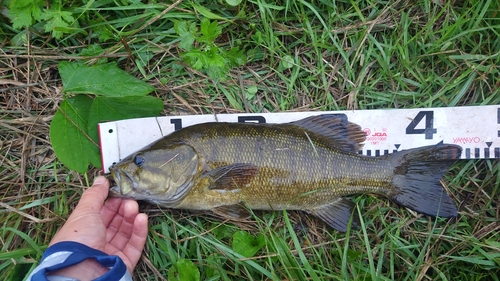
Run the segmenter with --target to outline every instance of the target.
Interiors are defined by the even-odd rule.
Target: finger
[[[109,189],[109,182],[104,176],[100,176],[96,178],[92,187],[84,191],[80,200],[75,210],[92,213],[97,213],[99,214],[104,202],[108,195]]]
[[[148,229],[147,224],[148,220],[148,216],[143,213],[136,215],[134,222],[132,234],[129,241],[125,247],[122,251],[129,260],[131,264],[126,266],[132,275],[134,269],[142,254],[145,244],[147,237]]]
[[[101,210],[101,216],[104,224],[107,229],[108,227],[111,222],[115,217],[119,211],[121,207],[124,200],[120,198],[110,198],[105,202],[103,207]]]
[[[136,201],[130,200],[125,200],[122,204],[119,211],[117,216],[115,216],[109,225],[106,232],[106,240],[112,245],[118,249],[122,250],[128,242],[133,232],[134,221],[138,213],[138,205]]]

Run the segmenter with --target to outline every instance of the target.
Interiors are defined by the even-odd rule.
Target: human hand
[[[132,274],[144,247],[147,235],[147,214],[139,213],[137,202],[129,199],[111,198],[105,202],[109,189],[109,181],[101,175],[95,181],[92,187],[84,191],[77,206],[63,226],[53,238],[49,245],[64,241],[71,241],[78,242],[111,255],[116,255],[120,257],[127,267],[128,271]],[[52,274],[76,278],[82,280],[96,278],[109,271],[94,260],[88,259],[81,263],[58,271]]]

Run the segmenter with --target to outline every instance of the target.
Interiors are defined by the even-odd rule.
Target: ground
[[[104,61],[118,65],[121,69],[154,87],[151,95],[163,101],[162,115],[256,112],[309,111],[492,105],[500,104],[500,25],[499,4],[494,1],[304,1],[212,1],[163,3],[132,1],[89,2],[78,1],[35,1],[31,4],[13,1],[0,2],[0,149],[0,279],[20,280],[35,267],[48,243],[99,170],[91,165],[83,174],[70,169],[55,156],[49,134],[52,118],[64,100],[76,93],[65,93],[58,67],[61,61],[96,65]],[[459,216],[453,220],[434,219],[399,207],[385,198],[369,195],[353,197],[363,220],[360,228],[344,234],[330,229],[316,219],[299,212],[258,213],[246,223],[224,221],[210,214],[168,210],[145,204],[140,207],[150,215],[150,231],[145,251],[135,273],[136,280],[254,280],[409,280],[498,280],[500,275],[500,167],[497,160],[464,160],[456,163],[443,178],[442,184],[459,207]]]

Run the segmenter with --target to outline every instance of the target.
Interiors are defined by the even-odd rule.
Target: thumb
[[[84,191],[80,200],[77,207],[78,209],[81,208],[88,210],[92,212],[99,212],[103,205],[108,195],[109,189],[109,181],[103,176],[98,176],[95,180],[91,188]]]

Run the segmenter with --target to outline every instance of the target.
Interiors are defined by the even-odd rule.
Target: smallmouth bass
[[[301,210],[318,217],[334,229],[346,232],[354,203],[345,197],[353,194],[366,193],[380,194],[388,197],[400,205],[428,215],[449,218],[456,216],[457,210],[453,202],[443,189],[439,180],[448,169],[460,156],[462,147],[451,144],[439,144],[401,151],[378,157],[370,157],[357,154],[366,136],[359,126],[335,115],[326,114],[311,117],[285,124],[221,123],[205,123],[183,128],[147,146],[112,166],[110,171],[116,186],[111,188],[111,196],[125,197],[146,201],[170,208],[213,211],[218,214],[237,219],[247,218],[250,214],[248,209],[261,210]]]

